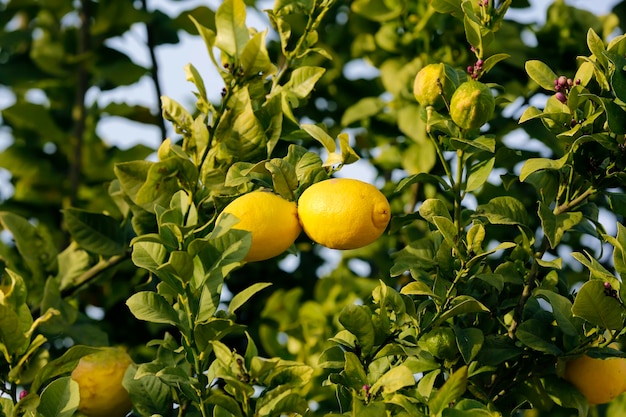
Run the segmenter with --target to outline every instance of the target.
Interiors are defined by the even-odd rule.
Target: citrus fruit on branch
[[[368,245],[380,237],[388,225],[391,215],[389,202],[386,198],[377,188],[370,184],[356,179],[340,178],[334,178],[315,183],[305,190],[298,200],[298,216],[303,229],[309,238],[319,244],[332,249],[355,249]]]
[[[301,228],[295,203],[287,200],[272,192],[260,190],[247,193],[237,198],[225,207],[222,213],[229,213],[238,218],[239,222],[234,225],[232,229],[243,230],[251,232],[252,241],[250,249],[244,260],[250,262],[260,261],[272,258],[285,252],[294,242],[301,232]]]
[[[87,355],[81,358],[70,376],[78,383],[79,387],[80,398],[78,410],[88,417],[123,417],[133,408],[129,394],[122,384],[126,370],[133,363],[131,358],[123,348],[108,348],[98,352]]]
[[[414,80],[413,91],[415,97],[419,104],[423,106],[432,106],[436,109],[442,108],[446,102],[451,97],[455,90],[455,85],[449,75],[454,73],[454,69],[442,63],[426,65],[418,72]]]
[[[475,129],[479,128],[492,118],[495,108],[495,100],[489,87],[481,82],[473,80],[469,80],[461,84],[455,91],[450,101],[450,116],[455,124],[464,129]]]
[[[590,404],[603,404],[609,402],[622,393],[626,391],[626,358],[615,357],[605,359],[593,358],[587,355],[582,355],[566,363],[563,378],[573,384],[587,399]]]

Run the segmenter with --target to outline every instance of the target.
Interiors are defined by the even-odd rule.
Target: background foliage
[[[506,10],[530,7],[526,1],[384,1],[278,0],[267,8],[268,28],[247,28],[245,16],[255,3],[226,0],[217,11],[201,6],[172,18],[140,1],[10,1],[0,4],[0,84],[12,91],[16,102],[2,110],[2,127],[13,139],[0,155],[0,166],[9,172],[14,192],[0,203],[2,277],[0,307],[1,415],[72,415],[71,382],[67,376],[79,357],[99,346],[125,344],[138,364],[125,378],[138,414],[237,416],[299,414],[470,416],[511,415],[532,407],[537,416],[618,416],[626,407],[624,399],[590,410],[584,398],[558,376],[564,359],[590,349],[597,356],[624,355],[605,346],[624,339],[624,198],[625,73],[624,2],[604,17],[555,1],[542,24],[507,19]],[[339,262],[328,267],[328,252],[300,236],[289,256],[243,265],[250,236],[215,224],[216,216],[229,201],[256,188],[267,187],[294,201],[305,188],[360,158],[375,168],[375,181],[392,204],[393,218],[387,234],[368,247],[342,253]],[[153,81],[155,104],[161,95],[154,51],[162,45],[178,43],[180,30],[201,37],[222,81],[203,79],[204,69],[181,63],[197,101],[183,104],[163,96],[161,115],[146,107],[119,102],[101,106],[87,94],[133,84],[147,76]],[[452,124],[445,110],[433,112],[419,106],[412,94],[413,77],[425,64],[445,62],[461,80],[473,71],[497,93],[496,115],[479,131],[465,131]],[[113,116],[159,127],[164,141],[157,150],[138,144],[124,149],[105,144],[98,134],[98,124]],[[109,43],[128,32],[134,24],[145,26],[152,65],[144,69]],[[553,82],[562,75],[573,80],[563,103]],[[346,69],[358,65],[376,69],[365,79]],[[438,337],[453,342],[443,351],[431,343]],[[175,136],[166,140],[166,125],[174,126]]]

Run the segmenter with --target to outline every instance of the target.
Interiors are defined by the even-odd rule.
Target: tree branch
[[[159,75],[159,67],[155,52],[155,40],[154,31],[150,22],[146,22],[147,45],[151,62],[151,66],[150,70],[151,74],[151,78],[154,85],[157,99],[158,107],[160,109],[160,103],[162,95],[162,90],[158,75]],[[164,117],[159,109],[158,116],[158,126],[160,130],[161,137],[161,141],[165,141],[167,134]],[[147,0],[142,0],[142,8],[144,12],[149,13],[147,6]]]
[[[91,23],[90,2],[87,0],[81,0],[81,6],[79,12],[79,17],[81,24],[78,39],[78,45],[77,56],[81,58],[77,70],[76,91],[73,111],[72,115],[74,123],[72,135],[73,143],[68,175],[70,183],[70,202],[72,206],[76,206],[78,201],[78,189],[80,185],[81,178],[84,137],[86,126],[86,117],[85,96],[88,88],[89,76],[86,64],[84,58],[86,54],[90,49],[90,27]]]

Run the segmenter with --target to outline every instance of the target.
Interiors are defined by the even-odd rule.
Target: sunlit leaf
[[[449,406],[449,404],[457,401],[465,392],[467,385],[467,380],[468,370],[467,366],[463,366],[452,373],[444,384],[429,401],[430,412],[432,416],[437,416],[441,415],[442,411]]]
[[[624,326],[625,308],[617,299],[605,293],[605,289],[603,281],[599,280],[592,280],[585,283],[579,290],[574,301],[572,308],[572,315],[580,317],[594,325],[611,330],[621,330]]]
[[[175,326],[181,324],[176,310],[159,294],[151,291],[143,291],[134,294],[125,302],[132,313],[137,319],[150,322],[168,324]]]
[[[231,57],[238,60],[249,38],[249,34],[246,24],[246,9],[243,0],[224,0],[217,10],[215,17],[215,21],[217,33],[215,45],[224,51]]]
[[[37,410],[45,417],[68,417],[73,416],[79,405],[80,396],[78,383],[68,376],[54,380],[45,387],[41,394],[41,401]]]

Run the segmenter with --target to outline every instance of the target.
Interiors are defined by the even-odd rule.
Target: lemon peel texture
[[[382,235],[390,220],[391,212],[389,203],[385,197],[375,186],[359,180],[344,178],[333,178],[313,184],[303,192],[298,201],[298,214],[303,229],[309,238],[319,244],[332,249],[356,249],[372,243]]]

